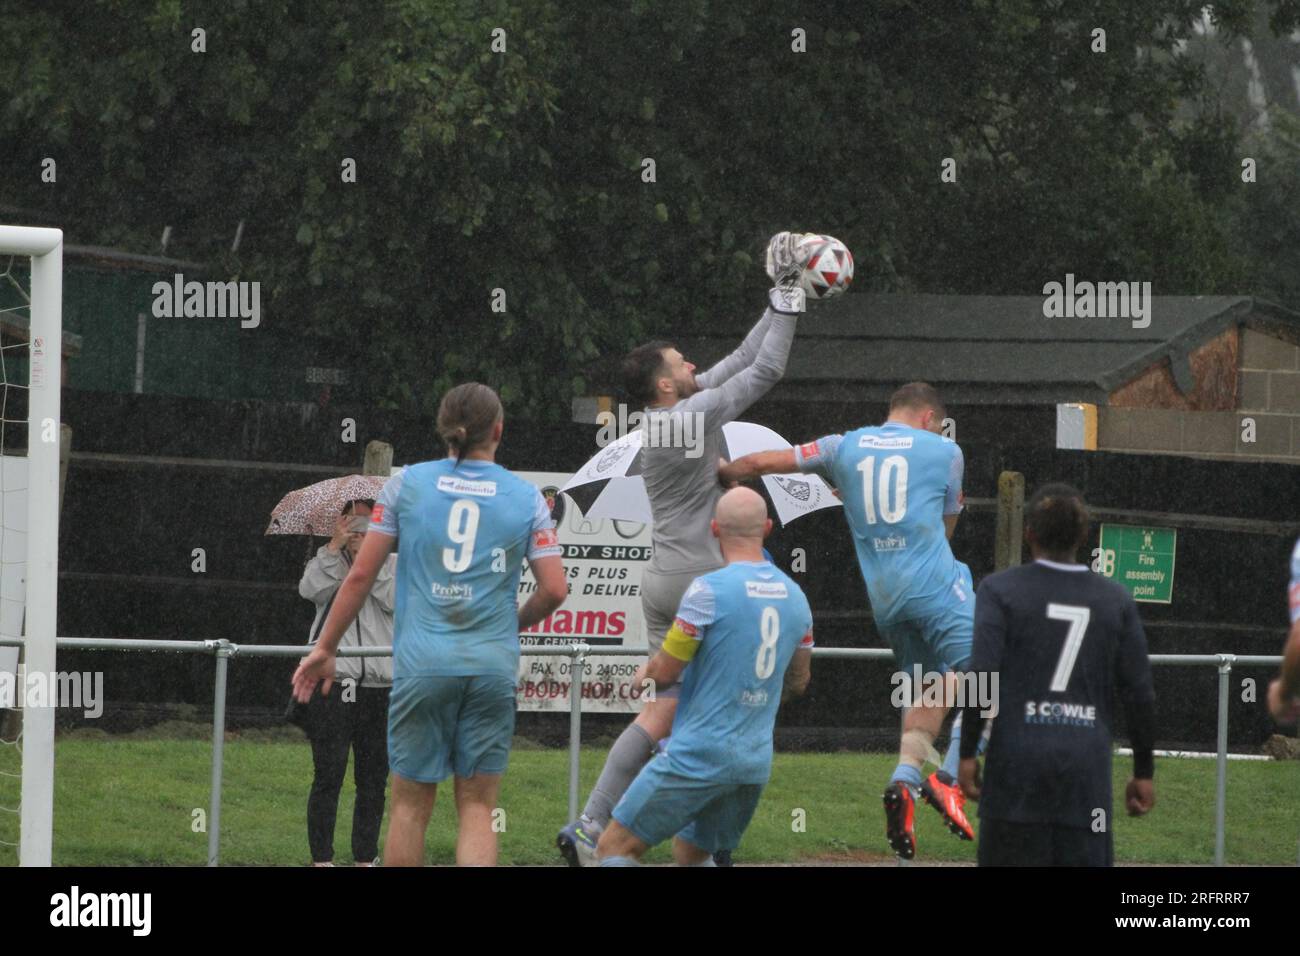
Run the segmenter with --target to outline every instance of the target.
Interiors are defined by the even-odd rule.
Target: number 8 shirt
[[[665,642],[664,651],[688,661],[667,755],[669,769],[685,777],[729,784],[765,784],[770,777],[775,717],[781,701],[785,671],[797,648],[812,648],[812,616],[808,602],[799,585],[769,562],[736,562],[695,579],[684,595],[673,630],[693,639],[693,646],[683,649]]]

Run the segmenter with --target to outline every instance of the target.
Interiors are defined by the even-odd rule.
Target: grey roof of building
[[[207,269],[206,265],[202,263],[159,256],[134,253],[108,247],[83,245],[65,245],[65,265],[70,261],[93,264],[118,269],[128,269],[142,271],[171,272],[188,270],[192,272],[199,272]]]
[[[783,381],[772,395],[785,400],[832,401],[843,400],[884,401],[898,384],[921,379],[941,388],[947,400],[955,404],[1031,404],[1067,402],[1106,404],[1109,393],[1163,360],[1168,359],[1179,387],[1192,387],[1188,354],[1233,324],[1244,324],[1300,345],[1300,314],[1249,296],[1153,296],[1149,328],[1137,329],[1125,318],[1045,318],[1042,297],[879,294],[849,294],[843,301],[814,304],[803,317]],[[685,339],[679,344],[687,358],[704,367],[726,354],[744,333],[741,327],[716,334]]]

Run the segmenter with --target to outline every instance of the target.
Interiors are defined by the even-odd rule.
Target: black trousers
[[[378,840],[385,806],[385,791],[389,769],[387,749],[387,719],[390,689],[354,686],[355,700],[343,701],[343,684],[336,683],[327,697],[316,695],[309,705],[308,730],[313,753],[314,776],[308,802],[308,837],[313,862],[332,862],[334,835],[339,798],[346,773],[350,750],[354,755],[354,780],[356,791],[352,828],[352,854],[356,862],[372,862],[378,854]]]
[[[1059,866],[1084,867],[1108,867],[1113,865],[1113,844],[1111,831],[1095,832],[1088,828],[1067,827],[1044,823],[1022,823],[980,817],[978,855],[978,866],[1025,866],[1036,867]]]

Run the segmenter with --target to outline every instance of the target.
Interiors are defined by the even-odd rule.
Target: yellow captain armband
[[[697,630],[694,626],[677,618],[665,638],[662,650],[680,661],[688,662],[694,657],[700,643],[696,640]]]

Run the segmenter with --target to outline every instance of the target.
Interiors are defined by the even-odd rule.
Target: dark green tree
[[[934,5],[884,0],[845,13],[683,0],[573,6],[554,0],[393,0],[387,3],[112,0],[77,5],[11,0],[0,33],[0,206],[66,222],[72,240],[154,252],[164,224],[174,227],[170,254],[210,262],[215,272],[262,281],[267,342],[309,341],[334,365],[347,365],[363,399],[429,410],[449,384],[473,377],[494,384],[515,413],[567,418],[570,396],[605,386],[586,377],[639,339],[741,325],[761,308],[763,241],[778,228],[835,232],[856,252],[859,289],[1033,294],[1068,270],[1084,277],[1150,279],[1157,294],[1249,292],[1256,281],[1287,297],[1296,283],[1259,266],[1260,250],[1283,254],[1297,226],[1276,209],[1296,183],[1282,176],[1245,198],[1237,188],[1240,133],[1207,94],[1200,62],[1178,52],[1204,9],[1195,0],[987,1]],[[1238,1],[1212,5],[1225,40],[1250,31],[1261,7],[1284,32],[1299,22],[1296,0]],[[39,182],[40,160],[58,159],[58,185]],[[955,161],[956,182],[940,181],[944,159]],[[344,159],[356,161],[356,183],[342,181]],[[245,225],[238,253],[228,250],[238,221]],[[194,52],[193,30],[205,30],[206,52]],[[504,290],[505,312],[492,311],[494,289]],[[1106,31],[1106,53],[1094,50],[1096,28]]]

